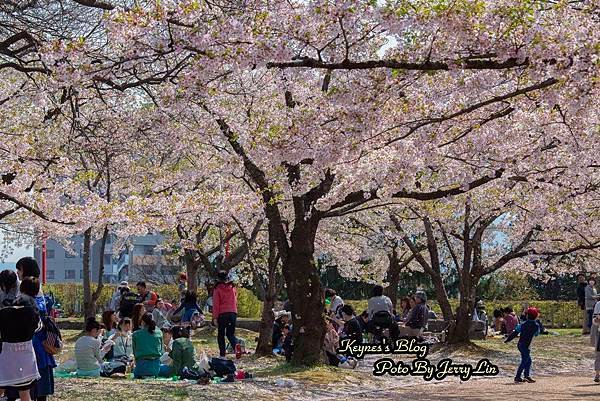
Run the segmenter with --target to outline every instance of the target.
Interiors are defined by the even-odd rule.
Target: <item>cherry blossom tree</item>
[[[224,168],[247,182],[260,199],[278,250],[293,309],[295,345],[293,363],[308,364],[318,361],[324,333],[323,296],[314,261],[315,241],[321,221],[360,210],[370,204],[404,200],[424,202],[453,197],[498,182],[507,183],[549,180],[559,172],[586,171],[595,165],[598,120],[593,105],[597,103],[597,4],[593,2],[526,2],[511,0],[465,2],[397,1],[382,3],[369,1],[235,2],[170,1],[126,8],[110,1],[76,1],[106,11],[100,34],[91,39],[78,37],[51,41],[40,52],[41,61],[52,73],[48,88],[55,93],[66,93],[54,102],[60,111],[69,106],[72,92],[95,91],[99,99],[111,93],[138,97],[131,104],[144,104],[158,142],[179,153],[188,148],[217,155]],[[130,112],[122,121],[135,125],[140,114]],[[141,212],[146,201],[143,197],[130,199],[139,203]]]

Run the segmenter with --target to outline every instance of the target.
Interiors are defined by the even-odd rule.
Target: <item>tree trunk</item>
[[[460,296],[459,306],[456,314],[455,321],[449,328],[447,341],[451,344],[455,344],[466,343],[470,341],[469,336],[470,326],[471,328],[472,315],[475,305],[475,300],[476,280],[470,281],[463,284],[464,293],[463,291]]]
[[[91,286],[91,276],[90,272],[91,256],[91,237],[92,229],[88,228],[84,233],[83,250],[83,281],[84,303],[84,319],[86,320],[91,317],[95,317],[96,311],[95,305],[92,301]]]
[[[389,297],[395,309],[397,306],[397,296],[400,270],[400,266],[396,249],[394,248],[391,253],[387,254],[389,262],[388,269],[386,274],[386,278],[388,285],[384,291],[385,295]]]
[[[98,276],[97,286],[91,297],[91,302],[94,307],[94,314],[97,308],[97,302],[100,297],[104,285],[103,281],[104,265],[104,255],[109,232],[107,227],[105,227],[102,238],[101,238],[99,262],[100,262]]]
[[[292,364],[305,366],[317,364],[320,360],[325,333],[324,306],[324,297],[317,268],[314,259],[314,241],[318,222],[311,219],[305,220],[301,217],[296,219],[290,238],[291,244],[287,256],[283,261],[283,271],[286,281],[288,294],[292,305],[292,312],[294,347]]]
[[[443,281],[442,277],[434,272],[433,274],[430,274],[430,277],[434,286],[436,294],[436,299],[441,309],[444,320],[448,322],[453,320],[454,316],[448,297]]]
[[[279,261],[279,255],[276,242],[276,233],[271,223],[269,223],[268,239],[269,247],[268,260],[267,283],[262,287],[264,294],[263,308],[259,330],[259,337],[256,351],[256,355],[263,356],[271,355],[273,347],[277,344],[272,344],[272,330],[274,321],[273,310],[278,290],[277,281],[277,276]]]
[[[273,346],[271,343],[272,335],[272,331],[274,320],[273,311],[275,298],[273,296],[267,295],[263,302],[263,306],[261,320],[259,328],[259,337],[255,353],[259,356],[267,356],[272,355]]]
[[[196,292],[197,294],[198,288],[198,268],[197,264],[192,261],[190,262],[192,263],[186,263],[187,285],[187,289],[192,292]]]

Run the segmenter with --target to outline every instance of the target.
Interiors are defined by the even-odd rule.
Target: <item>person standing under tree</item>
[[[584,274],[581,273],[577,275],[577,281],[578,283],[576,291],[578,305],[582,312],[583,317],[582,330],[582,335],[590,334],[590,330],[588,326],[588,320],[587,322],[588,317],[585,305],[585,296],[586,280]]]
[[[236,349],[237,340],[235,336],[235,332],[237,315],[237,295],[235,287],[226,271],[218,271],[218,282],[213,291],[213,324],[218,324],[218,334],[217,338],[221,359],[226,357],[225,335],[230,342],[233,350]]]
[[[591,330],[593,314],[594,309],[595,305],[598,300],[598,296],[597,291],[595,287],[596,281],[595,277],[591,276],[588,280],[588,284],[585,288],[585,306],[587,317],[587,326],[588,332]]]
[[[46,339],[48,334],[46,330],[42,329],[34,334],[32,341],[35,352],[40,378],[31,390],[32,398],[38,401],[46,401],[48,396],[54,395],[54,369],[57,365],[52,354],[48,353],[43,344]],[[19,260],[16,265],[17,273],[19,280],[24,280],[25,277],[32,277],[39,280],[40,274],[40,270],[36,260],[30,257],[24,257]],[[46,300],[40,287],[38,294],[35,297],[35,302],[39,312],[40,318],[43,321],[48,318],[49,312]]]

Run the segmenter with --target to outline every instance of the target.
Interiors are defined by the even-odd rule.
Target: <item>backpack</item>
[[[209,362],[210,368],[215,372],[216,376],[222,377],[229,374],[233,374],[237,371],[235,365],[232,360],[227,360],[218,358],[212,358]]]
[[[52,319],[46,316],[42,318],[43,329],[46,333],[46,338],[43,342],[43,346],[46,352],[51,355],[55,355],[60,353],[63,348],[62,337],[59,329],[55,323]]]
[[[122,317],[127,317],[131,318],[132,316],[134,306],[138,303],[139,296],[132,292],[128,292],[123,294],[121,298],[120,308],[119,310]]]

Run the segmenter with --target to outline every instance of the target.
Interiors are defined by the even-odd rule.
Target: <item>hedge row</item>
[[[549,328],[566,328],[581,327],[581,321],[582,313],[575,301],[529,301],[530,306],[534,306],[540,309],[542,322]],[[83,298],[83,288],[81,284],[48,284],[44,286],[45,293],[52,292],[59,301],[66,316],[79,316],[82,310]],[[260,319],[262,310],[262,303],[251,291],[244,288],[238,288],[238,316],[242,318]],[[489,318],[492,318],[494,309],[499,309],[510,305],[518,315],[521,311],[524,301],[486,301],[485,305]],[[152,286],[152,290],[157,292],[162,298],[170,300],[179,298],[178,288],[174,285]],[[106,285],[98,302],[100,310],[106,308],[115,289],[115,285]],[[357,312],[361,312],[367,308],[367,300],[347,300],[346,302],[354,306]],[[199,301],[203,304],[207,298],[205,289],[199,289]],[[441,311],[436,301],[428,302],[433,310],[441,316]],[[458,305],[458,300],[453,299],[449,302],[455,310]]]
[[[523,307],[523,303],[529,302],[529,306],[534,306],[540,310],[542,323],[549,328],[570,328],[581,327],[582,321],[582,312],[575,301],[543,301],[539,300],[531,301],[496,301],[484,301],[489,320],[493,319],[493,310],[500,309],[508,306],[512,307],[516,314],[520,315]],[[348,300],[346,302],[352,305],[359,314],[367,308],[367,300]],[[433,310],[441,316],[441,310],[436,301],[430,301],[429,304]],[[454,311],[458,306],[458,300],[451,298],[450,303]]]
[[[55,297],[60,304],[65,316],[81,316],[83,308],[83,284],[78,284],[71,283],[67,284],[48,284],[44,285],[44,294],[53,293]],[[262,310],[262,303],[258,299],[251,291],[244,288],[238,288],[238,316],[244,318],[260,318]],[[150,289],[166,300],[174,300],[179,298],[179,292],[176,285],[153,285]],[[116,285],[105,285],[98,301],[99,312],[108,307],[111,297],[116,289]],[[207,300],[207,294],[205,289],[199,289],[198,299],[202,306]]]

